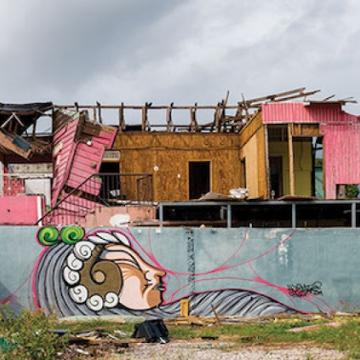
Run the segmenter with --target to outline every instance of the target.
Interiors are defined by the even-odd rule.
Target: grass
[[[232,349],[251,345],[274,346],[290,346],[304,344],[311,346],[330,348],[345,352],[349,359],[360,359],[360,317],[337,317],[330,319],[316,317],[307,319],[301,318],[278,319],[261,322],[242,323],[204,326],[176,325],[172,323],[167,324],[171,339],[176,340],[201,341],[201,337],[216,337],[222,342],[228,343]],[[37,351],[35,358],[44,358],[53,356],[54,352],[61,346],[53,336],[42,331],[39,341],[38,336],[43,327],[47,329],[64,329],[71,333],[78,333],[96,330],[116,335],[115,331],[120,330],[126,334],[125,341],[130,338],[134,328],[134,323],[123,324],[116,322],[100,320],[65,322],[58,322],[54,319],[46,320],[43,315],[25,313],[20,321],[9,323],[10,329],[14,329],[19,334],[28,338],[27,342],[22,340],[19,336],[14,338],[5,325],[0,323],[0,335],[5,335],[26,350],[27,354]],[[309,325],[319,325],[318,329],[305,332],[289,332],[290,329]],[[38,351],[45,342],[53,347],[47,351],[46,356]],[[340,326],[336,327],[330,327],[325,324],[336,321]],[[35,350],[26,343],[30,341]],[[25,328],[20,325],[23,324]]]
[[[350,359],[360,359],[360,318],[354,318],[342,317],[344,318],[328,319],[323,318],[311,320],[304,320],[295,318],[270,321],[266,323],[247,323],[223,325],[201,326],[179,325],[167,324],[171,338],[177,340],[201,340],[202,337],[215,337],[227,342],[231,342],[233,348],[252,345],[273,346],[288,346],[304,343],[308,345],[336,349],[347,353]],[[130,336],[133,330],[134,324],[122,324],[104,321],[97,321],[83,322],[62,323],[58,326],[77,332],[98,329],[112,333],[116,330],[121,330]],[[297,327],[309,326],[310,325],[320,325],[320,329],[307,332],[301,332],[297,333],[289,332],[290,329]],[[324,326],[328,323],[338,321],[341,325],[337,328]]]

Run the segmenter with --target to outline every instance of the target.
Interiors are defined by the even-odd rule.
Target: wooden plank
[[[198,124],[196,116],[197,107],[197,103],[196,102],[194,106],[190,108],[190,131],[192,132],[196,132],[198,129]]]
[[[263,125],[261,112],[259,112],[241,129],[240,134],[240,142],[243,147],[250,139]]]
[[[75,150],[82,152],[83,154],[82,156],[86,157],[88,155],[86,154],[93,155],[95,155],[97,159],[98,157],[99,151],[103,150],[105,148],[102,146],[98,146],[95,144],[93,144],[90,146],[81,143],[77,145],[77,149]]]
[[[102,107],[100,103],[98,102],[96,102],[97,106],[97,110],[98,114],[99,122],[101,125],[103,122],[101,112]]]
[[[76,162],[74,162],[73,167],[74,168],[84,171],[89,171],[90,169],[94,169],[96,164],[95,162],[87,158],[77,157],[76,160]]]
[[[294,168],[294,164],[293,145],[292,126],[291,125],[293,124],[288,124],[288,142],[289,162],[289,181],[290,195],[295,195],[295,187]]]
[[[149,104],[147,103],[145,103],[141,110],[142,112],[142,131],[147,131],[149,127],[148,116],[148,110]]]
[[[124,103],[121,103],[119,110],[119,130],[120,132],[124,131],[126,126],[125,122],[124,109]]]
[[[264,198],[269,200],[270,196],[271,189],[270,176],[270,172],[269,153],[269,149],[268,130],[268,126],[264,124],[264,147],[265,167],[265,180],[266,192]]]
[[[23,158],[28,159],[30,156],[32,152],[31,148],[27,150],[25,150],[13,143],[13,139],[9,137],[2,132],[0,130],[0,140],[1,146],[14,153],[22,157]]]
[[[293,137],[317,137],[321,135],[320,132],[319,124],[308,124],[294,123],[293,125],[292,134],[293,132]]]
[[[167,131],[169,131],[169,132],[173,130],[173,124],[172,115],[173,103],[171,103],[169,107],[166,110],[166,119],[167,127]]]
[[[86,182],[86,183],[81,186],[80,186],[79,190],[83,191],[84,192],[95,196],[99,194],[101,187],[101,182],[92,182],[90,183]],[[76,188],[85,180],[83,179],[80,181],[77,179],[70,178],[67,182],[67,184],[69,187]]]

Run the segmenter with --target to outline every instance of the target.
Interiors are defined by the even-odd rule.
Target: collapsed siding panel
[[[106,126],[88,122],[84,113],[58,111],[55,115],[54,121],[57,127],[54,137],[54,175],[52,201],[53,208],[58,202],[62,203],[53,211],[51,221],[57,223],[74,223],[79,221],[79,217],[83,217],[96,206],[97,202],[85,198],[87,197],[96,196],[100,193],[101,185],[101,180],[92,176],[99,172],[102,160],[105,150],[111,148],[116,136],[116,129]],[[78,189],[77,194],[68,195],[73,189]]]
[[[54,153],[53,155],[55,159],[54,164],[54,173],[52,195],[52,207],[56,204],[62,189],[66,182],[67,178],[67,174],[72,163],[72,159],[75,145],[76,130],[79,123],[79,119],[77,119],[65,125],[65,126],[55,133],[54,138]]]

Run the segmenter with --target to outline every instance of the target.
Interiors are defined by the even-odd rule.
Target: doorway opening
[[[312,182],[312,195],[319,199],[324,198],[324,184],[323,161],[323,141],[322,137],[313,137],[312,140],[313,167]]]
[[[283,194],[283,183],[282,179],[283,175],[282,162],[282,156],[270,156],[269,158],[270,172],[270,182],[271,198],[277,198],[282,196]]]
[[[113,200],[118,200],[122,198],[122,195],[120,191],[120,166],[119,162],[103,162],[100,169],[99,174],[102,183],[101,186],[100,195],[103,201],[110,205]]]
[[[204,195],[210,191],[210,161],[193,161],[189,163],[189,199],[197,199]]]

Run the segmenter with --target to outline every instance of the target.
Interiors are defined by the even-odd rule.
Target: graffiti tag
[[[300,284],[302,283],[292,284],[288,285],[288,291],[290,296],[299,297],[304,297],[310,294],[315,295],[323,295],[323,293],[321,289],[322,285],[322,281],[316,281],[311,284]]]

